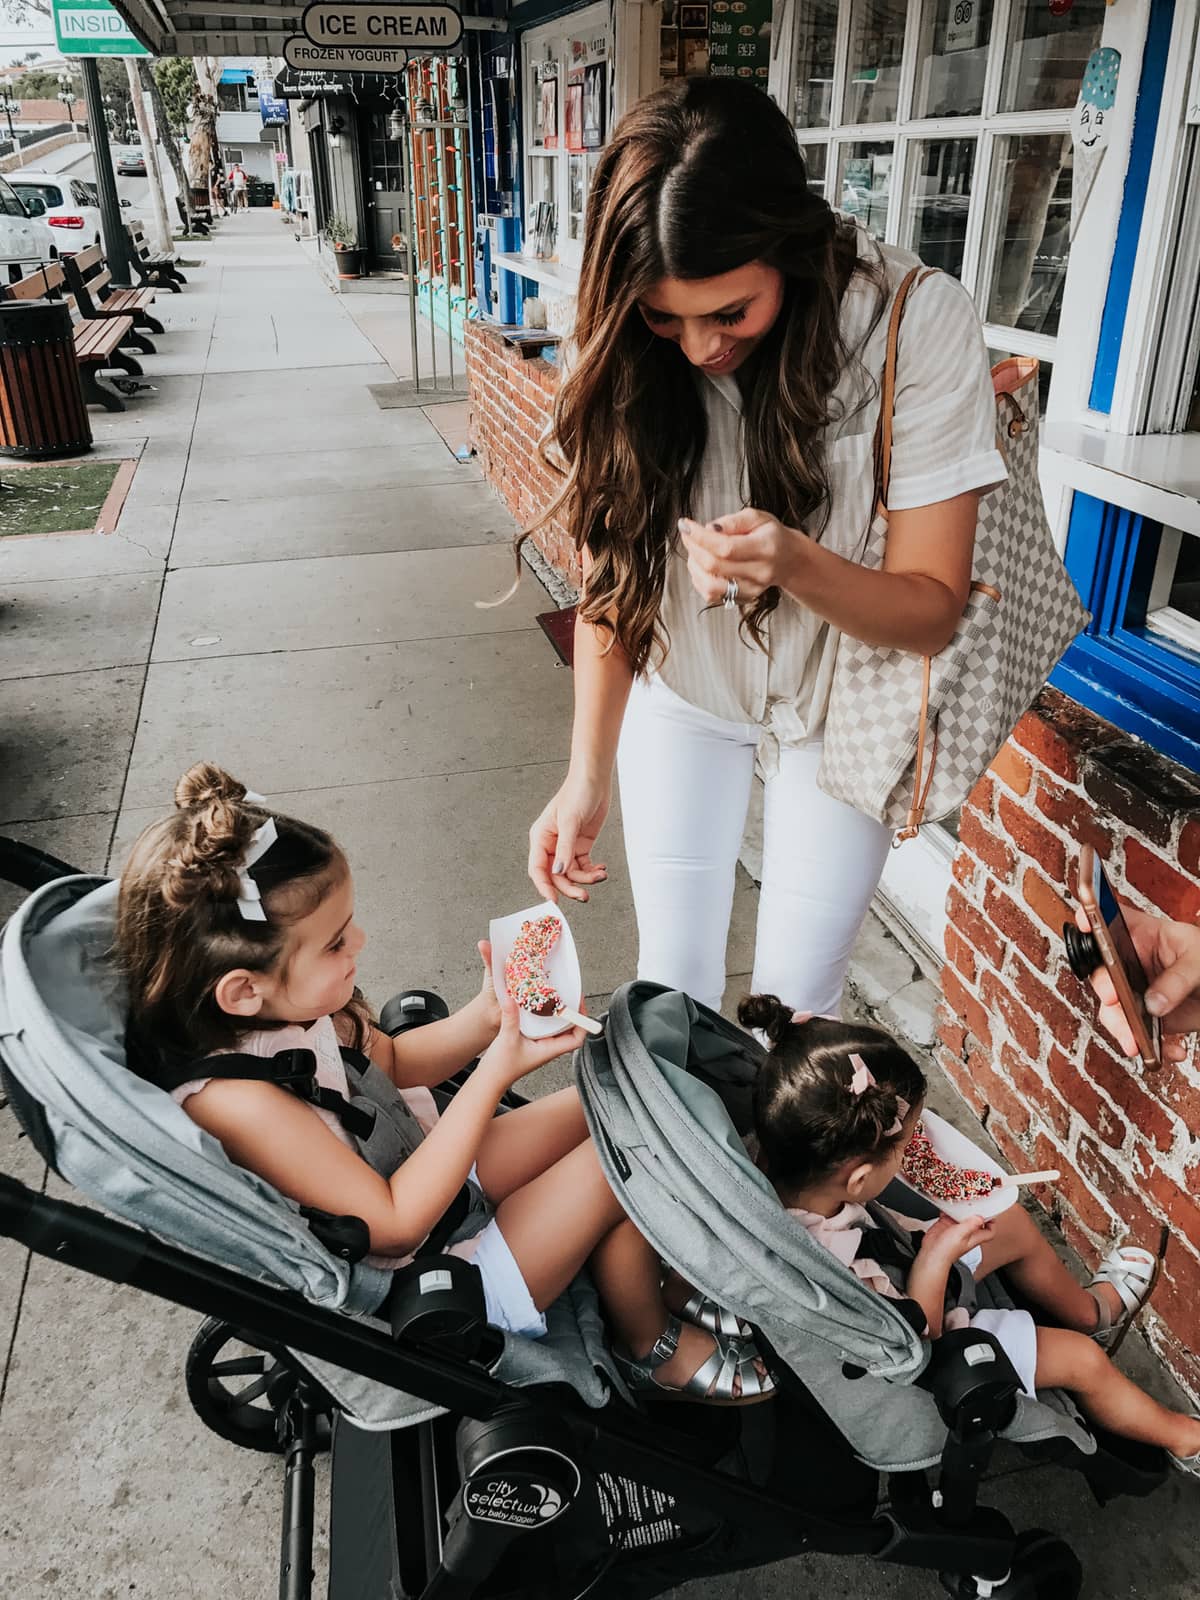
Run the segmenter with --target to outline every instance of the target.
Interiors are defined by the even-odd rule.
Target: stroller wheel
[[[944,1573],[940,1575],[943,1588],[957,1600],[974,1600],[984,1592],[994,1600],[1078,1600],[1082,1590],[1083,1574],[1081,1564],[1071,1548],[1062,1540],[1044,1530],[1027,1530],[1016,1537],[1011,1570],[1007,1579],[984,1590],[979,1589],[975,1579],[968,1575]]]
[[[285,1360],[281,1349],[254,1340],[218,1318],[209,1318],[201,1325],[190,1346],[185,1369],[185,1383],[190,1402],[201,1420],[217,1435],[244,1448],[267,1453],[282,1453],[286,1445],[285,1433],[279,1421],[300,1380],[298,1374]]]

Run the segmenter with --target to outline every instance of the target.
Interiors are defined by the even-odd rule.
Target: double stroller
[[[998,1440],[1083,1473],[1098,1498],[1151,1492],[1166,1476],[1162,1453],[1099,1433],[1060,1392],[1029,1400],[996,1341],[967,1329],[925,1345],[888,1301],[862,1286],[785,1214],[742,1146],[760,1052],[754,1040],[685,996],[641,981],[617,991],[600,1035],[576,1055],[576,1079],[609,1182],[660,1255],[704,1293],[751,1322],[778,1378],[775,1402],[738,1410],[630,1399],[613,1367],[600,1308],[584,1273],[548,1312],[548,1335],[536,1343],[487,1326],[476,1271],[454,1257],[427,1253],[394,1275],[367,1265],[358,1220],[309,1214],[239,1167],[166,1094],[125,1067],[122,994],[110,962],[117,886],[0,839],[0,877],[30,892],[0,940],[0,1086],[41,1157],[103,1211],[51,1199],[0,1175],[0,1233],[112,1282],[128,1283],[204,1315],[186,1361],[187,1394],[204,1422],[232,1443],[283,1458],[280,1600],[311,1596],[316,1456],[331,1450],[329,1600],[576,1600],[586,1594],[632,1600],[813,1551],[921,1567],[951,1595],[1012,1600],[1074,1600],[1083,1579],[1074,1552],[1049,1531],[1018,1531],[978,1495]],[[389,1003],[381,1020],[394,1032],[439,1015],[437,997],[415,990]],[[988,1280],[980,1300],[1005,1304],[1003,1285]],[[922,1205],[906,1190],[902,1210]]]

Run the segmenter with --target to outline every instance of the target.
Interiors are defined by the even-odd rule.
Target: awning
[[[300,19],[306,0],[111,0],[114,7],[142,43],[156,56],[281,57],[285,40],[302,34]],[[498,14],[507,10],[506,0],[467,0],[463,7],[466,29],[503,33],[508,25]],[[486,14],[466,16],[467,10]]]

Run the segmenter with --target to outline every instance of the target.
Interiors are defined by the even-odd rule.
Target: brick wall
[[[1090,840],[1102,854],[1114,886],[1136,903],[1186,921],[1200,916],[1200,783],[1054,690],[1046,690],[1020,724],[964,807],[950,895],[938,1052],[942,1066],[1013,1163],[1031,1169],[1059,1167],[1063,1181],[1038,1193],[1089,1266],[1117,1241],[1156,1247],[1161,1226],[1169,1223],[1173,1237],[1147,1326],[1152,1342],[1195,1399],[1200,1393],[1200,1047],[1183,1063],[1150,1073],[1116,1054],[1096,1029],[1094,996],[1066,967],[1060,927],[1072,915],[1079,840]]]
[[[495,486],[519,523],[527,527],[551,505],[561,489],[561,480],[541,459],[537,444],[549,427],[560,369],[539,357],[526,359],[483,323],[469,322],[466,329],[466,364],[470,413],[470,438],[486,477]],[[564,524],[555,520],[536,532],[533,539],[552,566],[578,588],[580,580],[579,561]]]

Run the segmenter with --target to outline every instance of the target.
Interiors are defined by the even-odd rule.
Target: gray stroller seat
[[[930,1353],[907,1324],[792,1225],[744,1153],[736,1131],[760,1056],[752,1040],[680,994],[634,983],[615,995],[605,1032],[576,1057],[580,1094],[610,1182],[648,1239],[700,1288],[761,1328],[784,1379],[774,1404],[731,1413],[701,1406],[629,1405],[613,1372],[602,1316],[585,1273],[548,1313],[549,1335],[537,1343],[486,1329],[475,1270],[449,1257],[425,1257],[395,1275],[340,1258],[322,1243],[296,1205],[238,1166],[161,1090],[125,1066],[123,996],[111,964],[115,885],[75,875],[42,883],[0,937],[0,1082],[42,1156],[110,1216],[42,1196],[0,1174],[0,1231],[39,1252],[208,1313],[201,1337],[219,1348],[223,1326],[273,1352],[290,1381],[279,1384],[275,1446],[286,1458],[282,1597],[309,1600],[313,1457],[333,1434],[331,1600],[571,1599],[584,1592],[628,1599],[815,1549],[932,1568],[955,1594],[1009,1600],[1075,1600],[1081,1571],[1069,1548],[1049,1534],[1022,1535],[975,1499],[995,1436],[1050,1449],[1085,1470],[1098,1494],[1149,1493],[1165,1476],[1158,1452],[1124,1457],[1098,1442],[1062,1396],[1022,1402],[1007,1358],[983,1335],[947,1336]],[[27,887],[53,875],[54,865],[12,867],[0,839],[0,872]]]

